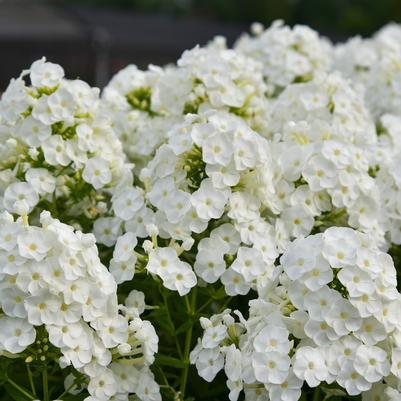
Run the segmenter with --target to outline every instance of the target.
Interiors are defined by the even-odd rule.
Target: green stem
[[[313,393],[313,397],[312,401],[319,401],[320,391],[320,387],[316,387]]]
[[[192,336],[193,328],[193,324],[188,330],[186,334],[185,340],[184,353],[184,358],[185,366],[181,377],[180,392],[182,401],[184,401],[189,369],[190,364],[189,357],[191,349]],[[190,303],[187,296],[185,296],[185,301],[189,317],[192,318],[193,315],[196,309],[197,288],[195,287],[192,293],[192,298]]]
[[[172,331],[174,332],[174,337],[176,346],[180,359],[183,359],[183,356],[180,344],[179,344],[177,336],[175,334],[175,327],[173,321],[171,317],[170,311],[168,305],[168,301],[163,288],[160,291],[162,295],[165,307],[168,320],[170,326]]]
[[[220,307],[219,312],[220,313],[224,311],[228,306],[232,299],[232,297],[229,297],[224,304]]]
[[[29,364],[26,364],[28,375],[29,380],[32,392],[32,394],[35,396],[33,397],[37,397],[37,395],[33,379],[32,371],[31,370]]]
[[[191,314],[191,306],[187,296],[183,297],[185,298],[185,301],[187,309],[188,314]]]
[[[196,312],[196,314],[198,314],[202,312],[205,308],[211,304],[214,300],[215,299],[211,298],[203,304]]]
[[[47,368],[46,366],[42,373],[43,390],[43,394],[44,400],[42,401],[50,401],[49,396],[48,379]]]
[[[35,400],[35,397],[29,393],[15,382],[12,379],[8,378],[7,382],[22,394],[26,396],[28,398],[32,400]]]
[[[63,393],[56,398],[58,400],[62,400],[63,397],[68,394],[70,390],[72,390],[75,386],[76,388],[76,384],[74,381]]]

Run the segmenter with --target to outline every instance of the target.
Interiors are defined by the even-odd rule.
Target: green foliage
[[[134,109],[140,110],[146,112],[152,116],[157,115],[151,109],[151,87],[141,87],[129,92],[126,96],[127,101],[131,106]]]
[[[201,182],[207,177],[205,169],[207,164],[203,160],[202,155],[202,151],[200,147],[196,145],[193,145],[192,149],[187,152],[183,157],[184,161],[184,168],[186,172],[186,177],[189,183],[189,187],[192,192],[197,190],[200,186]]]
[[[76,135],[76,126],[74,126],[64,127],[64,123],[62,122],[57,122],[53,124],[52,123],[51,129],[52,127],[52,134],[55,135],[59,135],[65,140],[71,139],[75,137]]]

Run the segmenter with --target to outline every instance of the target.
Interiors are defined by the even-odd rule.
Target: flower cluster
[[[367,103],[370,107],[373,116],[377,119],[386,113],[395,114],[400,114],[401,78],[401,74],[399,62],[401,55],[401,31],[400,26],[393,24],[389,24],[376,33],[372,38],[364,39],[357,37],[351,39],[346,43],[337,45],[334,50],[333,59],[333,65],[335,69],[340,71],[346,76],[351,78],[356,82],[358,82],[365,91]]]
[[[57,356],[61,367],[71,366],[89,378],[87,385],[89,393],[97,400],[109,400],[113,395],[119,400],[131,393],[137,393],[142,400],[156,400],[159,390],[148,367],[154,360],[154,355],[157,351],[158,338],[151,324],[138,317],[144,309],[143,293],[133,292],[128,296],[120,314],[116,293],[116,284],[113,277],[99,260],[94,235],[74,231],[71,227],[51,218],[48,212],[42,212],[40,217],[41,227],[31,226],[21,219],[14,221],[11,215],[5,212],[1,215],[0,236],[0,302],[2,313],[0,320],[0,350],[9,354],[21,354],[29,364],[46,364]]]
[[[299,400],[304,381],[312,388],[323,382],[330,384],[335,383],[351,395],[357,395],[370,389],[384,380],[388,386],[397,388],[401,383],[400,364],[400,329],[399,312],[401,297],[396,288],[396,272],[390,256],[378,250],[372,238],[348,228],[332,227],[323,233],[296,240],[286,250],[280,260],[281,266],[277,265],[274,284],[267,293],[250,302],[249,316],[247,320],[237,310],[238,323],[227,310],[220,314],[200,320],[205,333],[191,355],[192,363],[196,364],[198,372],[205,380],[210,381],[224,368],[230,393],[230,400],[237,400],[240,392],[243,388],[247,399],[256,399],[256,393],[272,401]]]
[[[18,215],[23,215],[48,209],[57,216],[64,212],[63,222],[70,221],[85,227],[85,220],[91,221],[106,210],[111,191],[122,182],[132,180],[130,167],[126,162],[120,143],[112,132],[108,118],[101,113],[99,105],[99,90],[91,87],[83,81],[64,79],[64,70],[59,66],[42,59],[33,63],[29,70],[24,71],[19,78],[11,81],[1,100],[0,107],[0,200],[5,210]],[[31,85],[26,85],[25,78],[29,78]]]
[[[333,45],[306,26],[286,27],[280,20],[265,30],[255,23],[252,36],[243,35],[230,50],[222,37],[184,52],[176,64],[163,67],[151,66],[142,71],[132,64],[116,74],[102,92],[79,80],[65,80],[63,68],[42,59],[11,81],[0,102],[0,382],[26,398],[48,400],[61,390],[60,400],[73,394],[87,401],[188,401],[205,394],[204,398],[256,401],[290,401],[357,396],[364,401],[400,401],[401,395],[401,296],[397,289],[397,269],[401,269],[401,92],[401,29],[395,25],[386,26],[371,39],[354,38],[344,44]],[[204,380],[218,383],[210,391],[191,372],[191,362]],[[28,371],[29,384],[21,387],[21,370]],[[49,396],[48,373],[54,386]]]
[[[174,123],[180,123],[185,115],[198,113],[209,109],[226,111],[239,115],[263,131],[267,131],[265,114],[266,110],[265,86],[260,63],[237,52],[225,47],[225,43],[218,38],[206,48],[197,47],[185,52],[174,67],[160,68],[151,65],[147,71],[141,71],[135,66],[129,66],[116,74],[104,91],[103,98],[106,109],[111,111],[113,126],[123,143],[126,151],[131,160],[143,167],[143,163],[148,159],[166,138],[166,134]]]
[[[268,29],[264,30],[262,25],[256,23],[252,26],[255,36],[244,35],[236,42],[235,49],[241,53],[260,62],[263,66],[263,76],[267,84],[266,94],[270,97],[277,96],[284,88],[293,83],[307,82],[320,74],[328,71],[330,67],[331,57],[331,46],[328,40],[322,38],[313,30],[306,26],[297,25],[292,28],[284,25],[283,21],[275,21]]]
[[[355,82],[359,84],[365,95],[366,102],[370,109],[372,121],[376,124],[378,139],[378,144],[370,150],[372,154],[370,164],[378,186],[382,194],[383,213],[382,217],[384,229],[387,233],[389,243],[400,245],[401,210],[400,201],[400,175],[398,166],[401,155],[399,144],[399,131],[401,96],[401,73],[400,69],[401,51],[400,39],[401,31],[399,25],[391,24],[378,31],[372,38],[364,39],[358,37],[350,39],[347,43],[336,45],[333,57],[333,66]]]

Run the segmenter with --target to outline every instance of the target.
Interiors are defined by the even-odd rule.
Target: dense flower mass
[[[138,380],[153,381],[152,375],[146,367],[153,362],[158,340],[153,328],[149,322],[140,320],[140,308],[132,301],[136,294],[132,293],[127,299],[123,314],[119,313],[116,292],[116,281],[99,259],[93,235],[74,231],[71,227],[51,218],[49,213],[45,211],[40,215],[41,227],[30,226],[20,218],[16,222],[6,211],[1,215],[0,238],[0,255],[1,261],[0,280],[0,305],[4,314],[0,319],[0,351],[16,354],[23,352],[30,363],[46,362],[52,353],[59,353],[59,362],[62,367],[70,366],[89,377],[88,390],[96,399],[105,400],[117,394],[135,393]],[[130,373],[123,388],[118,384],[121,371]],[[34,345],[36,338],[40,344],[51,344],[39,352]],[[108,383],[107,389],[97,385],[100,378]],[[144,358],[126,359],[141,352]]]
[[[151,65],[145,71],[132,64],[116,74],[101,93],[81,80],[66,80],[62,67],[41,58],[10,82],[0,101],[0,400],[5,390],[13,399],[87,401],[185,401],[222,399],[256,401],[339,400],[401,401],[401,297],[396,285],[401,269],[401,27],[389,24],[369,39],[356,38],[336,45],[306,26],[289,27],[279,20],[267,29],[254,23],[251,35],[242,35],[231,49],[222,37],[184,52],[176,64],[163,67]]]
[[[41,59],[33,63],[29,70],[25,71],[16,79],[11,81],[1,100],[0,109],[0,198],[3,208],[11,213],[22,215],[34,212],[38,215],[43,208],[49,210],[54,214],[63,211],[70,221],[87,227],[99,215],[106,211],[111,192],[123,182],[132,180],[129,164],[126,163],[121,145],[111,130],[109,118],[101,112],[99,101],[99,90],[80,80],[67,80],[61,67]],[[26,84],[28,78],[31,85]]]
[[[283,21],[275,21],[269,29],[265,30],[260,24],[253,24],[253,30],[254,36],[244,35],[238,40],[235,46],[236,50],[260,62],[262,66],[263,76],[267,85],[266,92],[269,97],[275,96],[292,83],[307,82],[322,73],[330,70],[331,46],[328,40],[322,38],[314,31],[307,26],[297,25],[292,29],[284,25]]]
[[[323,382],[330,384],[335,382],[353,396],[369,390],[384,379],[388,386],[398,388],[401,378],[398,369],[401,327],[399,320],[401,297],[396,288],[396,272],[390,256],[380,251],[370,237],[347,228],[331,227],[323,233],[296,240],[286,250],[280,260],[281,264],[276,270],[276,277],[268,292],[250,302],[249,318],[245,319],[240,311],[234,311],[238,323],[228,309],[221,314],[200,320],[205,332],[191,356],[192,362],[196,364],[199,374],[209,382],[224,368],[230,390],[230,400],[236,400],[241,390],[246,392],[258,390],[260,394],[266,393],[266,398],[275,401],[299,399],[304,381],[312,388]]]

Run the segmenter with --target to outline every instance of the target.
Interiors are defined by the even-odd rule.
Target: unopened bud
[[[123,344],[118,345],[117,350],[118,348],[119,353],[122,355],[128,354],[131,350],[131,346],[127,343],[123,343]]]
[[[151,253],[149,252],[153,249],[153,245],[152,241],[148,240],[145,240],[143,243],[143,249],[144,249],[146,253]]]
[[[159,231],[158,227],[154,224],[151,223],[146,225],[146,230],[149,236],[151,237],[158,236],[159,232]]]
[[[263,33],[264,29],[264,25],[258,22],[253,22],[250,29],[252,33],[253,34],[256,36],[260,36]]]

